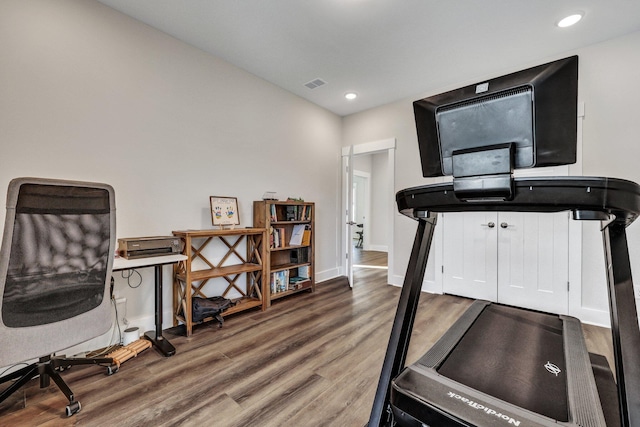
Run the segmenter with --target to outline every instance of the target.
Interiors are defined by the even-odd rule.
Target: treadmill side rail
[[[601,405],[595,380],[580,321],[575,318],[567,316],[560,316],[563,321],[564,354],[567,371],[567,392],[568,404],[571,409],[572,421],[578,426],[606,426],[604,413]]]

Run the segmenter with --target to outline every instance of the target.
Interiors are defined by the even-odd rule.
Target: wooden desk
[[[156,327],[155,331],[147,331],[144,335],[166,358],[175,354],[175,348],[168,340],[163,337],[162,332],[162,266],[179,262],[187,259],[186,255],[178,254],[131,259],[116,257],[113,264],[113,271],[129,270],[137,268],[154,267],[155,273],[155,323]]]

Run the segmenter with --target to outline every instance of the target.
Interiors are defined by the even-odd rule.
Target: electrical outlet
[[[115,299],[117,318],[119,325],[123,330],[126,326],[128,322],[126,319],[126,298],[123,297]]]

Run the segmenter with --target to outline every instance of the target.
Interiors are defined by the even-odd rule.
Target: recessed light
[[[352,100],[356,99],[358,95],[354,92],[349,92],[344,95],[347,100]]]
[[[563,28],[571,26],[575,24],[581,20],[583,16],[583,13],[576,13],[568,16],[560,20],[557,24],[557,26]]]

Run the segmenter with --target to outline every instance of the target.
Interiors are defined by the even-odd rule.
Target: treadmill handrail
[[[417,218],[423,216],[428,212],[508,211],[551,213],[564,211],[600,213],[611,216],[615,222],[624,222],[627,226],[640,215],[640,185],[628,180],[598,177],[562,177],[514,177],[514,194],[511,200],[494,199],[462,200],[455,196],[452,183],[432,184],[400,190],[396,195],[396,201],[400,212],[410,217]]]

